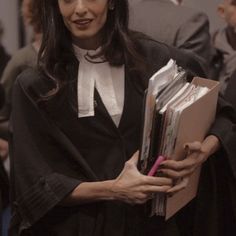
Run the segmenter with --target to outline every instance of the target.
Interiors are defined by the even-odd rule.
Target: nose
[[[83,16],[87,13],[88,9],[87,10],[86,0],[77,0],[76,6],[75,9],[75,13],[79,16]]]

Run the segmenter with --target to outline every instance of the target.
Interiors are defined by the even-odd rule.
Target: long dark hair
[[[42,44],[39,53],[39,66],[45,74],[46,73],[55,83],[56,87],[53,93],[57,93],[57,92],[63,84],[67,83],[74,78],[73,69],[77,62],[74,55],[72,44],[71,34],[64,24],[58,5],[58,0],[37,0],[41,2],[42,12],[42,23],[43,33]],[[138,52],[134,34],[128,28],[129,17],[128,0],[107,0],[109,1],[113,1],[114,9],[108,11],[107,20],[104,27],[104,32],[102,53],[110,64],[114,66],[119,66],[125,63],[129,63],[129,67],[134,69],[139,68],[143,62],[141,57]]]

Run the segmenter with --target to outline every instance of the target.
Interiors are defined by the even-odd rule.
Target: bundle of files
[[[170,60],[166,65],[158,71],[150,78],[148,88],[145,97],[143,113],[143,126],[139,162],[139,167],[141,172],[150,176],[157,175],[158,166],[165,159],[181,160],[185,157],[184,144],[188,142],[198,141],[202,142],[207,134],[215,116],[219,86],[219,82],[201,78],[194,78],[191,82],[187,82],[187,75],[185,71],[178,68],[174,60]],[[151,204],[151,216],[155,215],[164,216],[168,219],[195,197],[197,191],[200,172],[200,167],[191,176],[188,186],[170,198],[165,194],[161,193],[157,193]]]

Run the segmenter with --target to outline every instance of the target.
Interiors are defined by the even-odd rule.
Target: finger
[[[200,151],[202,146],[202,143],[198,141],[193,141],[195,142],[185,143],[184,148],[188,154],[189,151],[190,152],[196,151]]]
[[[146,177],[144,181],[145,181],[145,184],[149,185],[153,185],[158,186],[167,185],[172,186],[173,182],[173,180],[169,178],[165,177],[160,177],[144,176]]]
[[[169,169],[164,169],[160,171],[165,175],[165,176],[173,179],[177,179],[191,175],[195,170],[195,168],[191,168],[189,169],[185,169],[180,171],[176,171]]]
[[[188,168],[192,168],[192,167],[200,162],[200,158],[198,158],[199,154],[195,153],[194,153],[190,155],[189,156],[189,157],[185,159],[180,161],[170,160],[164,161],[160,166],[160,170],[164,169],[163,168],[167,169],[180,170]]]
[[[145,191],[145,192],[150,194],[153,193],[158,193],[162,192],[160,193],[165,193],[172,188],[173,188],[172,185],[166,185],[162,186],[147,186],[146,190]]]
[[[172,189],[167,190],[167,193],[175,193],[180,191],[186,188],[189,182],[189,178],[187,177],[186,177],[182,179],[178,184],[171,188]]]
[[[133,155],[128,161],[128,163],[133,164],[137,166],[138,163],[139,151],[136,151]]]

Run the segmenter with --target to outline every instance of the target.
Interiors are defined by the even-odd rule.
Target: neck
[[[101,47],[101,39],[97,37],[92,38],[88,38],[80,39],[73,37],[72,40],[75,45],[83,49],[90,50],[96,50],[100,45]]]
[[[236,33],[234,28],[230,27],[228,27],[226,31],[227,38],[229,43],[232,47],[235,51],[236,49]]]

